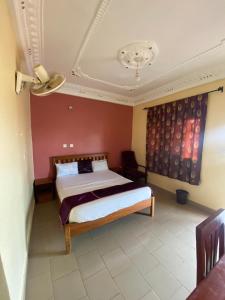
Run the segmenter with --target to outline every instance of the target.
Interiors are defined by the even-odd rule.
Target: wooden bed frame
[[[66,252],[68,255],[71,251],[71,239],[73,235],[77,235],[84,232],[88,231],[101,226],[128,215],[149,207],[150,209],[149,215],[152,217],[154,216],[155,202],[155,198],[153,195],[151,198],[137,203],[131,206],[117,211],[105,217],[92,221],[85,222],[81,223],[69,223],[65,225],[64,224],[65,240]],[[87,154],[60,156],[56,156],[51,158],[51,162],[53,170],[53,176],[55,181],[56,175],[56,170],[55,163],[66,163],[76,161],[89,159],[93,160],[97,160],[108,159],[108,153],[98,153],[96,154]],[[56,189],[57,197],[60,205],[61,203]]]

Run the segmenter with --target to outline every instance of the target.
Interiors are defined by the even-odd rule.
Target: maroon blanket
[[[60,218],[63,225],[67,223],[69,218],[70,211],[75,207],[82,204],[98,199],[104,197],[116,194],[143,187],[148,185],[138,183],[136,182],[130,182],[125,184],[112,186],[107,188],[100,189],[93,191],[71,196],[64,198],[60,207]]]

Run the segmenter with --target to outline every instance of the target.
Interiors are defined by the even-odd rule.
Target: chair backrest
[[[200,281],[206,277],[209,272],[214,266],[224,253],[224,239],[225,217],[225,209],[220,209],[217,211],[201,223],[196,227],[196,241],[197,263],[197,286]]]
[[[122,151],[122,166],[124,169],[131,168],[136,168],[137,170],[138,166],[137,162],[136,160],[134,151]]]

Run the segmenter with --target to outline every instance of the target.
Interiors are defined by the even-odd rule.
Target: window
[[[205,126],[206,118],[208,93],[204,94],[149,108],[147,119],[146,155],[147,165],[149,171],[173,178],[188,182],[197,186],[200,182],[200,178],[202,151]]]

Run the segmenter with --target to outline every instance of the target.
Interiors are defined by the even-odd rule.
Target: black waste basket
[[[187,199],[188,193],[187,191],[181,189],[177,189],[176,192],[176,199],[177,203],[181,204],[185,204],[187,203]]]

